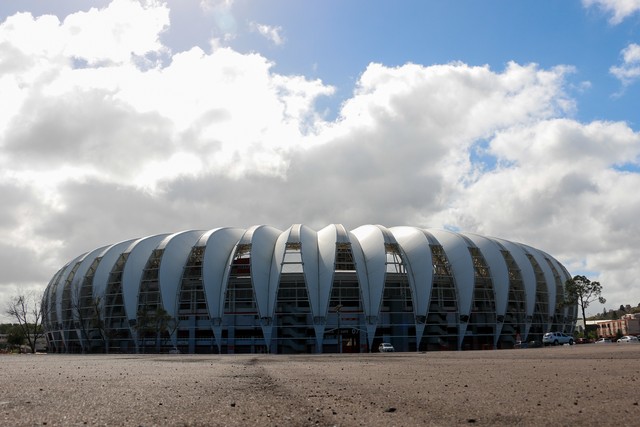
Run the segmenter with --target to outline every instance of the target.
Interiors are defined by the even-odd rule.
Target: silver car
[[[624,336],[617,340],[618,343],[634,343],[636,344],[640,342],[636,336]]]
[[[378,348],[379,352],[394,352],[395,350],[392,344],[388,343],[381,343]]]
[[[550,345],[561,345],[566,344],[573,345],[574,341],[572,336],[561,332],[550,332],[544,334],[542,342],[545,346]]]

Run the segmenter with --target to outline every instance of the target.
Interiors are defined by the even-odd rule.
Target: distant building
[[[594,324],[597,328],[598,336],[613,338],[618,334],[618,330],[623,335],[640,335],[640,313],[624,314],[620,319],[614,320],[604,320],[588,321],[588,324]]]
[[[577,307],[562,306],[564,282],[571,277],[565,268],[551,256],[530,246],[468,233],[406,227],[361,226],[349,232],[343,225],[330,225],[317,232],[299,223],[284,231],[268,226],[190,231],[146,237],[99,248],[73,259],[53,276],[45,292],[43,302],[46,314],[44,321],[50,352],[137,352],[180,351],[184,353],[306,353],[375,351],[381,342],[389,342],[399,351],[513,348],[516,341],[540,340],[545,331],[574,332]]]

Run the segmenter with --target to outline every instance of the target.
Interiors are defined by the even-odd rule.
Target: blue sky
[[[585,273],[605,285],[606,308],[640,303],[639,264],[640,158],[640,0],[526,1],[396,1],[100,0],[26,0],[0,2],[0,197],[6,201],[0,209],[0,304],[21,289],[41,290],[57,269],[79,254],[99,246],[134,237],[172,231],[267,223],[283,229],[297,222],[319,229],[332,222],[352,228],[365,224],[408,225],[468,231],[517,241],[548,251],[574,274]]]
[[[274,71],[285,74],[298,74],[318,78],[337,88],[336,96],[325,102],[335,115],[339,101],[350,96],[358,77],[371,61],[398,67],[408,62],[422,64],[441,64],[459,60],[470,65],[488,65],[495,70],[502,70],[510,60],[522,64],[535,63],[545,68],[565,64],[576,68],[570,78],[572,94],[578,103],[574,116],[580,120],[620,120],[637,123],[639,85],[624,86],[608,70],[621,62],[621,51],[628,45],[640,41],[640,20],[637,13],[617,24],[610,23],[611,14],[596,5],[587,7],[580,1],[442,1],[406,1],[402,2],[354,0],[301,1],[287,0],[260,1],[234,0],[227,20],[201,8],[206,3],[196,0],[168,1],[170,8],[171,27],[161,38],[175,51],[187,50],[197,45],[207,50],[212,37],[221,37],[229,30],[235,35],[227,44],[241,53],[259,52],[274,62]],[[0,4],[0,17],[25,10],[35,14],[55,14],[61,19],[71,12],[109,5],[109,0],[93,1],[65,0],[56,1],[26,0]],[[279,46],[247,27],[252,22],[278,27],[286,41]]]
[[[274,46],[254,32],[242,33],[229,44],[241,52],[260,51],[275,62],[274,70],[286,74],[301,74],[321,78],[325,83],[337,86],[339,97],[349,97],[358,76],[371,61],[398,67],[408,62],[422,64],[441,64],[459,60],[470,65],[488,65],[495,70],[502,70],[511,60],[521,64],[536,63],[545,68],[563,64],[575,67],[575,72],[570,78],[578,105],[576,117],[581,120],[622,120],[637,122],[633,112],[638,110],[638,85],[627,88],[621,96],[615,95],[623,91],[620,82],[608,72],[610,67],[620,63],[620,53],[623,48],[639,39],[640,22],[636,16],[616,25],[609,24],[608,16],[596,8],[586,8],[578,1],[487,1],[428,1],[398,2],[370,1],[286,1],[260,2],[238,1],[238,26],[244,21],[264,22],[280,27],[287,41],[281,46]],[[195,43],[206,48],[208,38],[190,39],[185,46]],[[205,28],[211,24],[211,18],[203,15],[197,24]],[[585,82],[592,84],[588,90],[581,85]]]

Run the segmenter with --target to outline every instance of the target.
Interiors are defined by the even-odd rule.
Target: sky
[[[20,293],[41,292],[57,270],[75,257],[96,248],[132,238],[191,229],[268,224],[283,230],[299,222],[317,230],[336,222],[352,229],[364,224],[403,225],[477,233],[523,243],[544,250],[564,264],[572,275],[582,274],[601,283],[607,304],[591,304],[588,314],[640,302],[640,10],[640,0],[407,1],[357,0],[166,0],[9,0],[0,2],[0,305],[0,321],[10,321],[3,311],[10,298]]]

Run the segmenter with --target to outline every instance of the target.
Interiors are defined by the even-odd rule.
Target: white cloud
[[[640,0],[582,0],[583,5],[586,7],[596,6],[612,16],[609,20],[611,24],[618,24],[628,17],[636,13],[640,10]]]
[[[126,0],[114,0],[107,8],[100,10],[94,8],[87,12],[78,12],[67,17],[64,21],[61,29],[66,33],[67,37],[64,50],[66,56],[86,59],[91,65],[103,61],[113,61],[120,63],[128,62],[132,54],[143,56],[148,53],[164,50],[159,40],[160,33],[169,25],[169,9],[160,3],[151,2],[145,7],[143,3]]]
[[[489,173],[485,174],[459,194],[453,210],[458,216],[457,223],[465,229],[474,229],[489,235],[504,235],[505,231],[512,239],[528,243],[545,250],[562,260],[571,269],[598,273],[610,300],[619,304],[632,298],[640,299],[640,295],[636,293],[634,274],[640,274],[640,266],[635,260],[640,254],[634,242],[640,233],[640,227],[634,217],[640,206],[640,198],[634,188],[640,185],[640,174],[620,171],[617,167],[629,161],[640,166],[640,135],[623,123],[594,122],[585,125],[568,119],[543,120],[532,125],[500,132],[490,142],[490,150],[503,164]]]
[[[84,176],[100,175],[103,179],[124,184],[134,182],[152,189],[161,181],[184,174],[194,174],[213,169],[239,176],[247,172],[282,174],[288,163],[281,153],[294,148],[319,117],[313,112],[313,103],[318,96],[331,94],[334,90],[318,80],[311,81],[299,76],[281,76],[270,73],[272,64],[258,54],[243,55],[226,48],[217,48],[210,54],[196,48],[173,55],[167,66],[142,69],[136,66],[135,58],[120,53],[131,50],[127,43],[114,44],[102,54],[86,59],[92,63],[91,67],[75,67],[72,60],[82,54],[77,50],[61,48],[75,43],[73,32],[66,32],[68,37],[40,50],[38,61],[26,61],[33,53],[33,46],[23,41],[24,27],[34,34],[61,33],[69,21],[78,28],[91,27],[106,29],[121,26],[114,18],[114,8],[131,15],[130,6],[149,19],[149,26],[140,18],[139,27],[152,36],[144,37],[149,43],[135,52],[142,53],[149,49],[167,50],[156,42],[164,26],[157,25],[158,9],[141,9],[138,3],[119,0],[105,9],[71,15],[61,25],[55,17],[35,19],[29,15],[19,15],[19,19],[10,18],[0,27],[7,64],[23,64],[6,66],[7,71],[0,79],[0,88],[12,97],[12,103],[3,103],[0,125],[5,162],[20,166],[22,175],[35,168],[40,171],[65,165],[79,167]],[[76,37],[81,40],[91,39],[80,30]]]
[[[257,32],[269,40],[274,44],[279,46],[283,44],[285,40],[281,33],[282,33],[282,28],[279,26],[271,26],[263,24],[259,24],[254,22],[250,22],[250,27],[252,31]]]
[[[523,66],[513,63],[509,63],[504,73],[497,73],[486,67],[471,67],[461,63],[427,67],[414,64],[391,68],[378,64],[370,64],[359,80],[354,98],[345,103],[342,110],[342,117],[361,126],[367,126],[386,118],[396,118],[400,114],[412,125],[435,131],[447,131],[446,137],[465,144],[471,139],[483,137],[498,127],[553,116],[573,109],[573,103],[563,92],[564,75],[572,70],[563,66],[548,70],[542,70],[534,64]]]
[[[621,54],[622,56],[622,65],[618,66],[612,66],[609,71],[626,86],[633,83],[640,78],[640,45],[632,43],[622,50]]]
[[[451,226],[523,242],[550,252],[571,268],[597,271],[611,301],[620,304],[640,296],[633,288],[640,271],[636,213],[640,210],[639,173],[621,170],[638,168],[640,137],[626,123],[582,123],[569,119],[576,107],[565,91],[570,66],[549,68],[509,63],[503,71],[457,63],[429,66],[411,64],[395,67],[372,63],[361,73],[352,96],[343,102],[337,120],[327,121],[315,107],[317,99],[335,92],[320,80],[277,74],[268,58],[220,47],[172,53],[157,40],[166,27],[165,6],[120,0],[105,9],[71,15],[61,22],[57,18],[16,15],[0,24],[0,197],[0,264],[8,272],[0,282],[0,300],[18,286],[44,285],[63,264],[79,254],[105,244],[153,233],[231,225],[242,226],[267,223],[283,228],[300,221],[318,229],[336,221],[352,228],[365,223],[438,227]],[[93,52],[83,51],[81,40],[93,37],[91,31],[74,33],[68,25],[83,29],[93,26],[111,34],[116,30],[113,7],[137,14],[142,42],[133,49],[127,42],[114,42]],[[163,53],[167,61],[142,68],[135,57],[147,52]],[[485,148],[485,165],[471,159],[480,144]],[[27,33],[43,44],[30,43]]]
[[[164,49],[159,41],[159,36],[169,23],[169,10],[163,5],[152,3],[146,6],[139,2],[128,0],[115,0],[105,9],[92,9],[87,12],[78,12],[68,16],[61,24],[54,15],[47,15],[35,18],[29,13],[21,13],[8,18],[1,26],[0,39],[5,41],[14,49],[31,58],[30,63],[43,62],[53,66],[73,60],[85,61],[90,65],[105,63],[124,63],[129,61],[132,55],[143,55]]]

